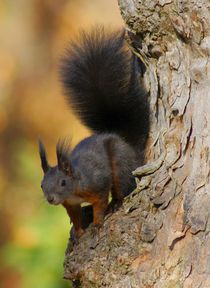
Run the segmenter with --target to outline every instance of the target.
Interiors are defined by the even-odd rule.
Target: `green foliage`
[[[40,209],[39,213],[27,219],[21,219],[21,223],[17,223],[17,230],[15,230],[14,238],[5,247],[1,254],[2,254],[5,264],[9,267],[15,268],[22,276],[22,288],[29,288],[27,287],[36,288],[56,288],[60,287],[62,288],[69,287],[69,283],[62,279],[63,273],[63,266],[62,264],[64,257],[65,248],[67,243],[69,230],[70,226],[69,221],[64,209],[61,207],[53,207],[45,205]]]

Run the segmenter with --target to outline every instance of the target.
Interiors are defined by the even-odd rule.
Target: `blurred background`
[[[58,69],[59,59],[63,52],[69,39],[74,37],[80,28],[87,28],[97,23],[116,28],[121,27],[123,24],[117,4],[117,0],[17,0],[2,0],[0,4],[0,154],[0,277],[0,287],[7,288],[45,288],[70,287],[70,283],[62,279],[63,275],[63,264],[65,249],[67,244],[70,226],[68,218],[62,206],[50,206],[44,199],[40,186],[42,175],[37,146],[37,138],[41,137],[46,145],[49,159],[51,164],[55,164],[55,146],[59,137],[70,136],[74,145],[89,133],[74,117],[65,102],[60,84],[58,80]]]

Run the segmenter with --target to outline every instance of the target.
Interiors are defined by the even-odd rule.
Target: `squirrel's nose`
[[[55,201],[55,197],[53,195],[49,195],[47,198],[48,202],[51,204]]]

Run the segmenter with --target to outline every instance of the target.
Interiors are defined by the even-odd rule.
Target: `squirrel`
[[[102,27],[98,27],[89,32],[82,32],[79,39],[70,43],[66,53],[61,62],[61,78],[67,100],[82,122],[93,131],[93,135],[82,140],[72,151],[66,141],[60,140],[56,146],[57,166],[51,167],[48,163],[46,152],[43,143],[39,141],[39,150],[44,177],[41,186],[48,203],[56,205],[61,204],[65,207],[74,227],[75,234],[78,239],[84,233],[85,216],[80,205],[86,201],[92,205],[93,226],[100,227],[103,223],[107,211],[113,211],[121,205],[124,197],[131,193],[135,187],[135,180],[131,173],[138,166],[144,164],[144,151],[149,131],[149,114],[148,95],[143,86],[139,73],[139,60],[125,45],[125,31],[108,32]],[[109,205],[109,191],[111,191],[112,199]]]

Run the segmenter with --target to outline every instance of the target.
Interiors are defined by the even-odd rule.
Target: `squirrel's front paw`
[[[83,235],[85,231],[84,230],[80,228],[80,230],[79,228],[76,232],[75,230],[75,240],[74,238],[75,242],[75,243],[77,246],[79,238]]]

